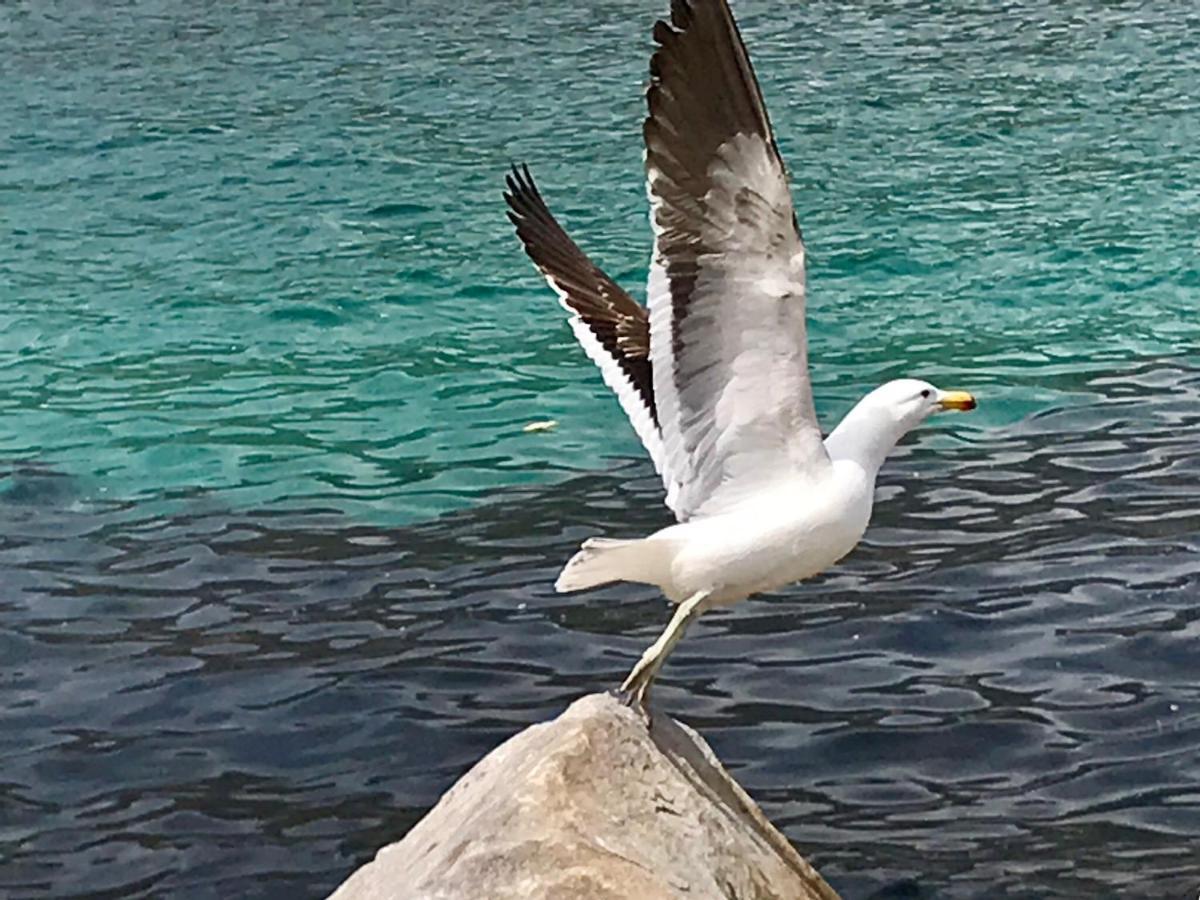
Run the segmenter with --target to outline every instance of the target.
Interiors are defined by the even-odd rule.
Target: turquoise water
[[[663,624],[662,598],[635,585],[564,598],[550,588],[560,564],[587,534],[636,535],[666,523],[660,488],[633,435],[510,232],[500,194],[510,161],[527,161],[566,226],[611,274],[639,295],[649,250],[639,137],[650,28],[663,3],[356,3],[60,2],[0,4],[0,805],[0,892],[14,896],[317,897],[415,822],[480,754],[586,692],[614,686]],[[849,900],[1194,896],[1200,869],[1200,693],[1195,678],[1200,580],[1200,269],[1200,14],[1189,3],[1021,4],[971,11],[921,3],[745,3],[736,5],[792,175],[809,254],[811,345],[818,406],[828,425],[879,381],[906,373],[975,392],[980,410],[930,422],[884,467],[875,521],[862,547],[824,578],[701,620],[664,671],[657,702],[700,730],[773,819]],[[522,426],[547,418],[557,430],[527,435]]]
[[[316,4],[195,10],[169,2],[104,6],[11,4],[1,14],[0,98],[0,457],[43,462],[80,480],[86,495],[161,505],[202,491],[233,507],[318,503],[379,524],[410,521],[466,505],[506,484],[554,481],[641,451],[510,234],[498,192],[509,161],[528,160],[554,208],[601,264],[640,294],[649,244],[638,140],[650,21],[657,9],[627,2],[586,10],[569,5]],[[1196,234],[1200,225],[1198,79],[1187,4],[1088,11],[1054,5],[971,14],[909,7],[744,4],[740,11],[792,176],[809,248],[813,354],[819,401],[829,425],[867,388],[902,371],[973,389],[985,400],[978,415],[941,426],[965,439],[1076,398],[1082,376],[1122,360],[1195,348]],[[555,434],[525,435],[521,426],[548,417],[561,422]]]

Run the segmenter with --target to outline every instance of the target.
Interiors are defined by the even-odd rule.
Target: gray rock
[[[573,703],[558,719],[530,727],[495,749],[457,782],[403,840],[386,847],[338,888],[330,900],[641,900],[768,900],[838,900],[835,892],[772,825],[695,732],[665,716],[656,715],[649,730],[640,716],[608,695],[589,695]]]

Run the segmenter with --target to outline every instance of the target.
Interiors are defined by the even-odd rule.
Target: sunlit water
[[[649,249],[638,134],[653,4],[190,4],[62,2],[0,5],[0,685],[0,894],[23,896],[318,896],[412,824],[474,759],[520,728],[617,682],[666,617],[653,590],[627,587],[562,598],[549,587],[561,563],[587,534],[638,535],[669,521],[648,462],[511,236],[498,193],[509,160],[528,160],[561,218],[617,279],[637,289]],[[876,382],[904,372],[976,392],[982,408],[970,416],[943,417],[910,439],[884,471],[875,522],[864,546],[824,579],[702,619],[667,667],[656,701],[701,730],[773,819],[846,897],[1192,897],[1200,886],[1200,351],[1200,100],[1199,15],[1190,4],[1044,4],[950,13],[937,4],[738,4],[792,176],[810,255],[812,346],[819,407],[829,423]],[[524,424],[551,417],[558,430],[526,435]]]

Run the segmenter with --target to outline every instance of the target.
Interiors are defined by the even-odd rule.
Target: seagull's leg
[[[620,688],[630,704],[636,706],[644,715],[651,685],[669,654],[682,637],[690,622],[708,608],[705,602],[711,594],[707,591],[699,591],[678,606],[671,620],[661,635],[644,653]]]

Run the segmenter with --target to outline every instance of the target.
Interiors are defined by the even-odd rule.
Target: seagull
[[[887,455],[906,433],[937,411],[974,409],[973,395],[908,378],[891,381],[867,394],[825,438],[814,410],[807,354],[805,251],[785,171],[751,62],[726,0],[672,0],[670,21],[656,21],[643,133],[653,248],[644,308],[584,254],[551,213],[526,166],[514,167],[506,179],[508,215],[526,252],[565,306],[573,333],[612,389],[661,477],[676,524],[634,540],[588,538],[554,583],[558,592],[578,591],[614,582],[656,585],[677,608],[665,630],[641,657],[620,688],[629,703],[646,713],[648,692],[663,663],[693,620],[706,611],[815,576],[845,557],[861,540],[871,517],[876,477]]]

